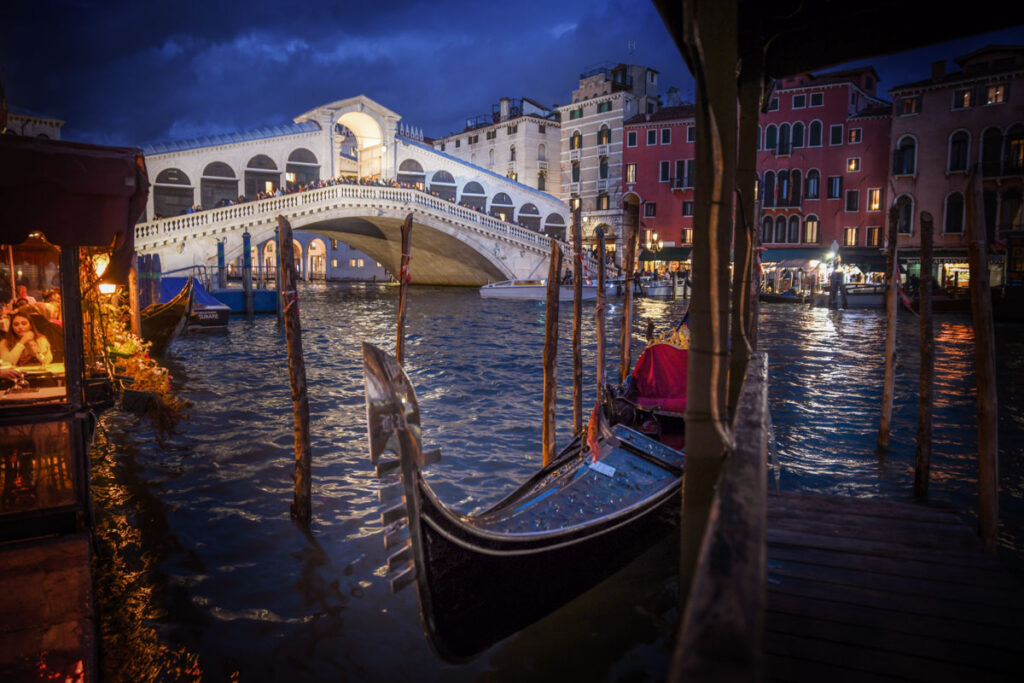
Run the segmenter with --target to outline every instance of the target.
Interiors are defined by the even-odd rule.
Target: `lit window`
[[[806,218],[804,224],[804,243],[816,244],[820,242],[819,229],[819,222],[816,216],[812,215]]]
[[[986,103],[987,105],[1003,103],[1005,100],[1005,85],[994,85],[988,87],[986,91]]]
[[[331,262],[331,267],[333,268],[337,268],[338,266],[338,260],[336,259],[332,259]]]
[[[626,183],[636,183],[636,177],[637,165],[634,161],[634,163],[628,163],[626,166]]]
[[[962,109],[971,107],[973,103],[973,93],[972,89],[962,89],[954,91],[953,109]]]
[[[600,194],[597,198],[597,210],[609,210],[609,196],[606,194]]]
[[[857,227],[845,227],[844,230],[844,237],[843,246],[857,246]]]
[[[357,260],[353,258],[349,260],[349,267],[356,267]]]
[[[851,172],[856,172],[860,171],[860,158],[849,158],[847,162],[847,170]]]
[[[868,189],[868,211],[877,211],[881,210],[882,202],[882,190],[879,188]]]
[[[866,246],[875,247],[881,246],[881,242],[880,238],[881,234],[881,228],[877,226],[866,228]]]
[[[920,112],[920,98],[916,97],[907,97],[900,100],[900,115],[905,115],[916,114]]]
[[[862,129],[858,128],[851,128],[848,132],[848,137],[847,142],[850,144],[857,144],[861,142],[862,138]]]

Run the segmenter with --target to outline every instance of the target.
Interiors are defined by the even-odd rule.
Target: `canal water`
[[[92,474],[97,533],[95,572],[103,681],[364,681],[662,680],[667,670],[678,615],[677,540],[669,537],[619,573],[550,616],[465,663],[447,663],[434,656],[421,630],[413,588],[391,595],[386,578],[375,480],[367,454],[360,344],[367,340],[393,352],[397,289],[379,285],[311,285],[301,290],[301,312],[311,414],[314,521],[308,534],[289,519],[294,466],[292,416],[284,334],[274,316],[233,320],[226,334],[183,337],[172,346],[168,360],[176,388],[192,403],[190,418],[159,439],[146,422],[114,410],[102,416],[94,443]],[[441,446],[444,460],[427,471],[428,480],[445,502],[467,514],[495,502],[540,465],[544,307],[541,303],[483,300],[474,289],[411,288],[408,305],[406,367],[419,397],[425,446]],[[909,500],[912,490],[918,371],[917,320],[905,314],[898,325],[899,360],[892,446],[887,456],[874,454],[883,371],[884,316],[878,311],[831,311],[796,305],[766,305],[762,310],[760,340],[770,359],[770,399],[782,489]],[[955,509],[972,524],[975,505],[975,405],[972,332],[968,316],[936,316],[936,406],[931,491],[933,501]],[[1024,566],[1024,328],[998,328],[997,353],[1000,371],[1001,555],[1018,568]],[[570,306],[562,305],[559,357],[559,444],[569,439],[571,412]],[[687,302],[640,300],[633,334],[634,360],[642,346],[647,317],[661,330],[681,318]],[[583,329],[584,380],[593,401],[595,342],[593,321],[587,318]],[[620,306],[613,301],[608,318],[609,377],[617,377]]]

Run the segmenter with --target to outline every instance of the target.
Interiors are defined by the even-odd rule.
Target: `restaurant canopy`
[[[689,260],[691,248],[678,246],[667,246],[656,251],[641,249],[639,260],[641,262],[676,262]]]

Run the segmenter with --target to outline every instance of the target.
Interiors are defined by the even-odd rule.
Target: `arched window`
[[[945,202],[945,213],[944,232],[949,233],[962,233],[964,228],[964,197],[960,192],[955,192],[948,195]]]
[[[442,198],[454,201],[456,194],[456,184],[454,178],[451,173],[443,170],[439,170],[432,175],[429,189],[430,193]]]
[[[162,217],[167,217],[179,215],[187,212],[194,204],[194,190],[187,175],[178,168],[170,168],[162,171],[158,174],[154,182],[154,215]]]
[[[992,127],[985,130],[982,140],[982,157],[981,159],[983,176],[990,177],[1000,175],[1000,160],[1002,152],[1002,132],[997,128]]]
[[[1005,141],[1004,172],[1005,175],[1018,175],[1024,173],[1024,125],[1020,124],[1015,124],[1007,132]]]
[[[236,200],[238,195],[238,181],[232,168],[224,162],[213,162],[205,166],[201,180],[201,205],[205,208],[214,208],[225,205]]]
[[[495,151],[492,147],[488,152],[488,162],[489,166],[493,166],[495,162]]]
[[[802,179],[800,170],[791,170],[791,186],[792,188],[788,206],[797,207],[801,206],[801,183]]]
[[[786,238],[786,233],[787,221],[785,217],[780,215],[776,217],[775,224],[775,228],[774,241],[777,243],[784,243]]]
[[[808,146],[813,147],[820,147],[822,144],[822,125],[821,121],[816,120],[811,122],[809,127]]]
[[[605,123],[597,133],[597,145],[610,144],[611,140],[611,130]]]
[[[948,160],[948,170],[952,172],[955,171],[967,171],[968,161],[969,136],[967,132],[962,130],[954,133],[950,138]]]
[[[782,123],[779,127],[778,154],[783,155],[791,153],[790,140],[790,125],[787,123]]]
[[[910,136],[904,136],[897,144],[893,157],[893,175],[914,175],[916,167],[916,142],[914,138]]]
[[[542,191],[546,190],[546,171],[539,171],[537,178],[537,189]]]
[[[608,158],[602,155],[599,162],[599,179],[608,179]]]
[[[820,174],[818,170],[813,169],[808,172],[808,175],[806,181],[806,188],[805,195],[807,199],[820,199]]]
[[[804,147],[804,124],[801,122],[797,122],[793,124],[792,131],[792,147],[795,149]]]
[[[556,213],[552,213],[545,218],[544,225],[544,233],[557,239],[565,240],[566,234],[566,225],[564,217]]]
[[[515,145],[511,145],[509,149],[509,160],[512,161],[516,161],[516,149]]]
[[[913,234],[913,199],[908,195],[902,195],[896,199],[897,217],[897,229],[899,234]]]
[[[537,207],[531,203],[527,203],[520,208],[518,216],[518,223],[524,227],[528,228],[535,231],[540,231],[540,223],[541,219]]]
[[[763,198],[762,205],[765,207],[771,207],[775,206],[775,173],[769,170],[765,172],[763,187]]]
[[[540,161],[546,161],[546,147],[544,143],[540,143],[538,146],[538,150],[537,159]]]
[[[803,243],[816,244],[820,243],[820,229],[818,217],[812,214],[806,217],[804,221],[804,228]]]
[[[763,218],[761,239],[762,243],[771,243],[773,240],[773,220],[769,215]]]
[[[777,201],[776,206],[782,207],[789,206],[790,192],[790,175],[788,170],[779,170],[777,178],[778,189],[777,192]]]
[[[1024,204],[1022,204],[1022,195],[1020,189],[1010,189],[1003,193],[1001,204],[1001,213],[1000,228],[1003,230],[1019,230],[1024,229]]]
[[[765,139],[765,150],[772,150],[776,149],[778,141],[777,138],[778,131],[775,125],[771,124],[766,128]]]
[[[486,205],[486,194],[484,189],[481,184],[475,181],[470,181],[463,186],[460,203],[474,209],[483,210]]]
[[[578,131],[574,131],[570,139],[570,149],[576,150],[582,148],[582,134]]]
[[[259,154],[250,159],[244,174],[245,178],[245,193],[247,197],[251,198],[260,193],[274,192],[280,185],[280,174],[275,163],[268,155]]]
[[[800,243],[800,218],[796,215],[790,215],[788,222],[788,227],[787,242],[792,243]]]
[[[286,164],[286,182],[290,188],[309,184],[320,178],[320,166],[315,155],[309,149],[299,148],[291,152]]]
[[[399,167],[396,179],[399,183],[423,189],[425,178],[425,174],[422,166],[417,160],[411,159],[407,159],[402,161]]]
[[[514,206],[510,197],[505,193],[499,192],[492,199],[491,204],[490,215],[504,221],[513,222]]]
[[[762,149],[762,138],[763,132],[762,128],[759,124],[757,127],[757,135],[756,150],[759,151]]]

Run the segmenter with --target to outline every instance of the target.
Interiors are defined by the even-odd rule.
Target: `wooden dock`
[[[764,639],[766,680],[786,681],[1024,681],[1024,591],[1020,582],[985,549],[972,529],[953,513],[922,504],[788,493],[767,496],[767,595]]]

